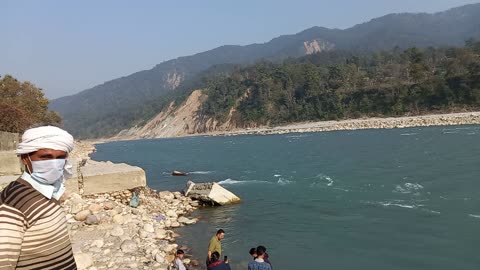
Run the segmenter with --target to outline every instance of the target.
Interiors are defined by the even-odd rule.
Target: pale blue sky
[[[43,88],[49,99],[75,93],[112,79],[128,75],[137,71],[151,68],[162,61],[203,51],[227,44],[244,45],[254,43],[262,43],[283,34],[292,34],[314,26],[322,26],[332,28],[346,28],[389,13],[408,12],[435,12],[478,1],[458,0],[336,0],[332,1],[312,0],[278,1],[272,0],[252,0],[230,1],[226,0],[128,1],[109,0],[101,1],[43,1],[1,0],[0,5],[0,22],[2,38],[0,42],[0,75],[11,74],[22,80],[28,80]]]

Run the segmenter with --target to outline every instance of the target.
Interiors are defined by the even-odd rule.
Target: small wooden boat
[[[188,174],[189,173],[174,170],[172,173],[172,176],[187,176]]]

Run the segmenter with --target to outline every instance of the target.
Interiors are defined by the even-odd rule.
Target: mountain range
[[[296,34],[280,36],[265,43],[242,46],[227,45],[193,55],[181,57],[161,63],[149,70],[140,71],[127,76],[115,79],[73,95],[51,100],[50,109],[56,111],[62,116],[65,128],[78,137],[100,137],[111,136],[123,129],[128,128],[148,119],[141,118],[151,117],[160,112],[158,108],[146,114],[133,115],[137,108],[156,100],[161,100],[164,95],[177,91],[202,74],[208,74],[212,69],[222,71],[222,67],[231,67],[235,65],[249,65],[261,60],[278,61],[288,58],[295,58],[311,54],[335,50],[368,51],[389,50],[393,48],[423,47],[460,46],[469,38],[480,39],[480,4],[472,4],[432,14],[424,13],[412,13],[390,14],[343,30],[320,27],[312,27]]]

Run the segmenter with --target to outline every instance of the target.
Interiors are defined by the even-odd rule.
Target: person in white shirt
[[[182,249],[178,249],[176,254],[176,258],[174,262],[174,265],[176,269],[181,270],[187,270],[183,262],[184,252]]]

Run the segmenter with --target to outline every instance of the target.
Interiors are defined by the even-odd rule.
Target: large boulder
[[[201,183],[195,183],[189,180],[184,190],[185,195],[193,199],[199,200],[203,202],[208,203],[219,205],[223,205],[236,203],[240,202],[240,198],[231,192],[221,186],[217,183],[213,182]]]

